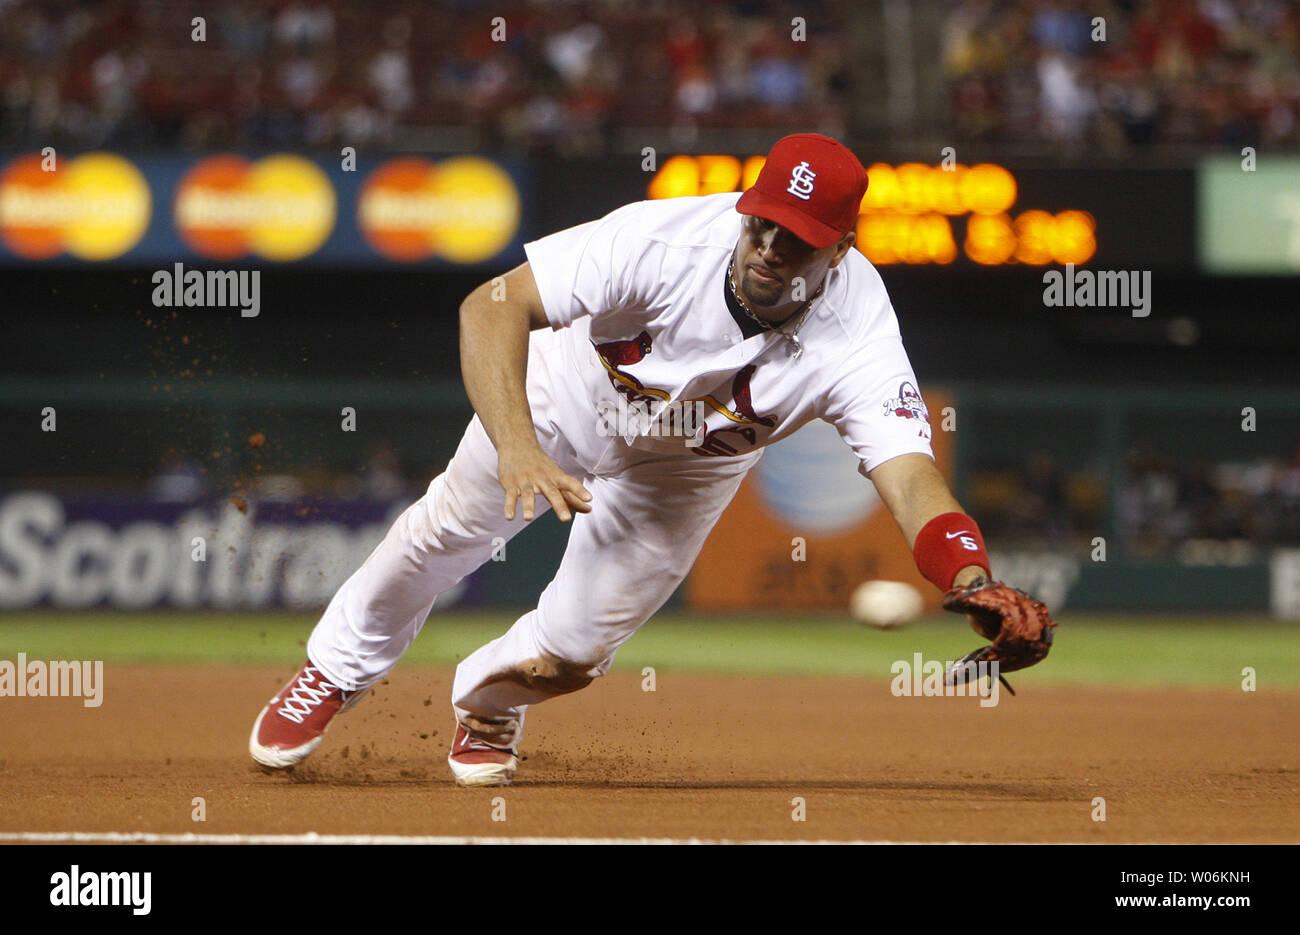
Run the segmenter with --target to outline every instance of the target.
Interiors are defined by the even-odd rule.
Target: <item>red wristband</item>
[[[952,511],[933,518],[919,532],[914,544],[913,554],[918,568],[924,576],[943,592],[950,590],[954,578],[961,569],[973,565],[981,566],[988,574],[990,565],[982,536],[976,523],[970,516]]]

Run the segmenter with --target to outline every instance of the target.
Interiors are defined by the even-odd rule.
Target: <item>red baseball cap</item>
[[[772,148],[753,186],[742,194],[736,205],[737,212],[764,218],[783,227],[817,249],[829,246],[855,227],[868,182],[866,171],[852,151],[836,140],[820,134],[794,134],[780,139]]]

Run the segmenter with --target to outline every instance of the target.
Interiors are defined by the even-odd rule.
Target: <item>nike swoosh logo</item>
[[[946,533],[945,535],[947,539],[952,539],[960,535],[964,534],[968,534],[972,531],[966,530],[956,532],[952,533]]]

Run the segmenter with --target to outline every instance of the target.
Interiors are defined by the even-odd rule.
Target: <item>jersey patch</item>
[[[929,419],[928,411],[919,392],[911,382],[905,381],[899,387],[898,395],[885,401],[883,407],[885,415],[909,419],[917,419],[928,423]]]
[[[918,421],[918,436],[927,440],[931,438],[928,410],[917,388],[909,381],[905,381],[899,386],[898,395],[885,401],[883,405],[884,416]]]

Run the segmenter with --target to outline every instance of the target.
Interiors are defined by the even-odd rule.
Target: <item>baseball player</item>
[[[951,495],[932,458],[928,419],[882,279],[868,260],[851,247],[868,174],[850,149],[825,136],[799,133],[776,142],[752,188],[745,192],[641,202],[525,245],[526,263],[469,294],[460,308],[462,371],[475,414],[448,466],[334,596],[307,643],[307,663],[258,714],[250,739],[250,755],[268,768],[292,767],[316,749],[329,723],[390,671],[417,636],[438,596],[490,558],[493,548],[550,508],[573,527],[557,572],[533,609],[457,666],[452,696],[456,730],[447,762],[461,785],[505,785],[513,779],[526,712],[535,703],[582,688],[608,671],[619,647],[660,608],[688,573],[708,533],[765,447],[818,417],[835,425],[898,523],[924,573],[992,644],[966,658],[1002,661],[1004,671],[1035,663],[1045,655],[1053,626],[1041,604],[990,579],[989,563],[979,529]],[[640,418],[610,419],[620,406]]]

